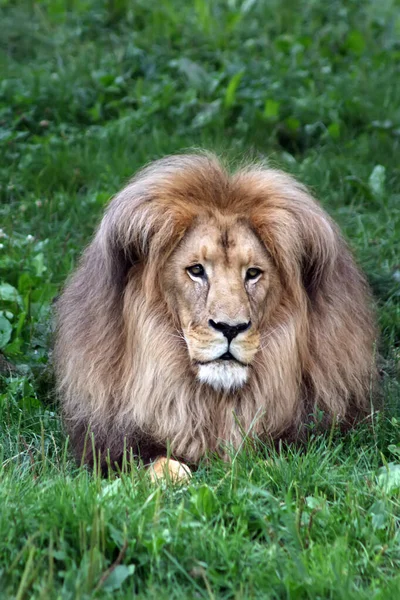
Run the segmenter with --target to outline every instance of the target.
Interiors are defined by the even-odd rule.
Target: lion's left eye
[[[204,277],[205,273],[204,267],[200,264],[196,264],[190,267],[187,267],[187,272],[191,275],[198,278]]]
[[[255,268],[251,268],[247,269],[246,274],[246,280],[254,280],[258,278],[262,273],[262,270],[254,267]]]

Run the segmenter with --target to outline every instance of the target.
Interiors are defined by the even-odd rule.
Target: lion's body
[[[58,302],[58,334],[55,354],[59,389],[65,418],[77,455],[83,452],[87,430],[93,431],[96,449],[103,463],[109,453],[111,464],[120,461],[125,447],[146,461],[166,453],[167,446],[181,459],[195,463],[208,451],[222,451],[224,444],[240,445],[244,432],[262,439],[296,438],[322,410],[326,427],[333,419],[350,424],[369,411],[371,386],[375,376],[373,346],[375,333],[367,287],[335,225],[301,185],[282,172],[261,168],[248,169],[229,176],[215,158],[201,154],[166,158],[145,169],[111,202],[98,231]],[[247,323],[228,345],[232,360],[218,360],[225,350],[225,336],[214,328],[220,322]],[[242,264],[251,265],[262,265],[260,281],[241,280]],[[189,265],[201,261],[208,269],[203,278],[187,276],[185,259]],[[91,439],[86,440],[86,459],[91,462]]]

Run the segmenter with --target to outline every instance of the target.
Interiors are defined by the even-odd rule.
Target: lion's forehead
[[[219,218],[196,224],[186,235],[177,251],[180,255],[186,255],[189,262],[202,261],[211,268],[221,266],[245,266],[253,262],[259,257],[267,258],[268,254],[266,249],[247,223],[240,219]]]

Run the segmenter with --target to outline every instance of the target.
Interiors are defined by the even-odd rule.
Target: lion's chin
[[[226,391],[241,388],[246,382],[248,378],[248,367],[231,361],[227,362],[217,361],[199,365],[198,368],[197,376],[200,381],[209,385],[218,391],[224,390]]]

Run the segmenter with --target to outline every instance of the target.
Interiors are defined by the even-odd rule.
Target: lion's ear
[[[131,267],[147,258],[149,254],[151,240],[161,225],[159,212],[155,208],[151,198],[144,199],[128,187],[121,191],[110,203],[97,232],[94,242],[103,259],[104,277],[115,282],[121,282]]]
[[[104,269],[103,276],[121,290],[124,288],[128,273],[132,267],[140,262],[141,258],[134,245],[123,246],[111,237],[108,243],[108,246],[103,257],[103,261]]]
[[[264,211],[259,211],[253,221],[256,230],[260,236],[278,267],[284,282],[288,287],[292,287],[294,283],[302,284],[311,300],[315,298],[318,292],[331,277],[334,270],[341,242],[340,237],[335,226],[321,208],[309,197],[304,194],[298,202],[292,200],[285,205],[267,207]]]
[[[143,260],[145,253],[145,248],[141,247],[139,240],[135,240],[133,234],[130,240],[121,230],[119,221],[113,213],[109,210],[104,217],[92,242],[86,252],[86,258],[88,262],[97,267],[97,277],[106,283],[111,287],[116,287],[120,292],[124,288],[127,275],[132,266]]]
[[[338,257],[342,243],[340,235],[335,225],[323,211],[315,204],[313,210],[296,215],[299,226],[299,233],[300,237],[299,242],[300,247],[298,256],[302,281],[305,290],[311,301],[315,299],[319,291],[322,291],[331,280],[337,266]]]
[[[146,263],[159,267],[168,256],[189,225],[191,219],[186,215],[181,213],[172,206],[150,197],[143,198],[127,197],[124,189],[110,204],[95,238],[94,243],[101,252],[104,271],[103,276],[112,283],[122,287],[130,268],[139,263]]]

